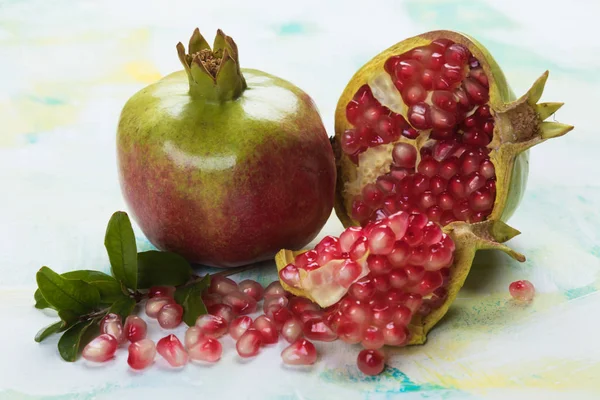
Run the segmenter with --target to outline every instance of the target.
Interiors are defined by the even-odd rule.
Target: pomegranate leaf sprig
[[[67,361],[75,361],[81,349],[97,334],[101,320],[109,313],[118,314],[123,320],[134,312],[136,305],[147,297],[146,290],[153,286],[176,286],[174,298],[184,309],[183,321],[192,326],[199,315],[206,314],[207,310],[201,298],[202,291],[210,285],[210,278],[208,274],[201,278],[195,275],[189,263],[181,256],[175,253],[156,251],[137,252],[134,233],[128,215],[124,212],[115,212],[108,223],[105,238],[105,245],[111,265],[111,275],[96,270],[78,270],[59,274],[44,265],[36,274],[38,289],[34,292],[35,307],[39,309],[53,308],[57,313],[60,320],[41,329],[35,336],[35,341],[39,342],[56,333],[64,332],[58,343],[58,349],[62,358]]]

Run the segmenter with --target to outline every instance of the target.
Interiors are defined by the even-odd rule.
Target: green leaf
[[[42,267],[36,274],[37,283],[43,297],[52,307],[58,310],[69,310],[80,315],[88,312],[94,309],[100,302],[100,295],[97,289],[92,285],[81,280],[72,280],[64,278],[47,267]]]
[[[67,325],[63,320],[57,322],[47,326],[38,331],[34,339],[37,343],[41,342],[48,337],[55,333],[59,332],[64,329]]]
[[[124,212],[115,212],[112,216],[108,224],[105,237],[105,246],[107,250],[112,269],[112,274],[127,287],[133,289],[137,289],[137,250],[134,233],[128,215]]]
[[[58,349],[61,356],[65,361],[72,362],[76,360],[80,351],[92,338],[96,330],[91,328],[95,327],[98,328],[97,320],[91,319],[89,320],[79,322],[69,328],[60,338],[58,344]]]
[[[182,306],[184,310],[183,321],[189,326],[193,326],[199,316],[208,313],[201,297],[202,291],[210,285],[210,275],[206,274],[202,279],[181,287],[177,289],[174,295],[176,302]]]
[[[36,289],[35,294],[34,292],[35,307],[39,309],[52,308],[52,306],[46,301],[41,292],[39,289]]]
[[[110,304],[120,298],[123,294],[120,283],[113,277],[102,272],[93,270],[77,270],[61,274],[62,277],[69,279],[78,279],[91,284],[97,288],[100,294],[101,303]],[[52,307],[44,298],[39,289],[38,288],[34,294],[34,298],[36,301],[35,307],[40,309]]]
[[[108,311],[110,313],[114,313],[120,315],[123,321],[127,316],[132,314],[136,304],[136,301],[132,298],[123,296],[123,297],[115,301],[111,306]]]
[[[66,325],[68,327],[72,326],[75,323],[79,320],[79,315],[69,310],[60,310],[59,312],[58,310],[58,315],[61,319]]]
[[[157,285],[165,285],[178,286],[186,283],[192,275],[193,271],[190,265],[185,258],[177,254],[169,252],[153,251],[146,251],[137,254],[138,272],[138,288],[145,289]]]

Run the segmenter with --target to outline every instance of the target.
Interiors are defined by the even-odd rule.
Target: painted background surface
[[[542,1],[407,0],[331,1],[142,1],[0,0],[0,312],[3,327],[0,332],[0,399],[110,399],[189,395],[205,398],[300,399],[383,399],[398,396],[404,399],[600,399],[600,346],[598,342],[600,302],[600,213],[597,112],[600,101],[600,49],[597,18],[600,7],[593,1],[572,0],[561,6]],[[567,102],[556,118],[577,127],[569,136],[543,144],[532,153],[529,189],[511,224],[524,232],[510,244],[528,256],[528,262],[519,265],[500,253],[480,256],[459,298],[424,346],[390,351],[389,367],[378,377],[364,378],[355,367],[356,348],[343,344],[319,345],[321,360],[309,369],[291,370],[281,366],[279,356],[283,343],[263,350],[258,358],[241,363],[228,339],[224,340],[224,360],[212,367],[190,365],[182,371],[171,371],[161,362],[140,375],[128,370],[123,349],[109,365],[94,367],[81,361],[73,364],[60,361],[53,338],[40,345],[32,340],[38,328],[49,323],[51,318],[33,308],[34,274],[42,264],[60,271],[87,268],[108,271],[108,261],[102,243],[106,223],[114,210],[125,209],[116,178],[114,139],[119,112],[126,99],[142,87],[179,67],[174,45],[187,40],[196,25],[209,37],[220,27],[238,42],[242,66],[262,69],[292,81],[313,96],[331,133],[336,99],[354,71],[375,54],[399,40],[435,28],[462,30],[480,39],[497,58],[517,94],[522,94],[545,69],[552,70],[543,100]],[[527,278],[535,284],[539,294],[530,306],[518,306],[509,301],[507,286],[513,280]],[[274,277],[271,265],[246,275],[267,283]],[[342,225],[333,217],[322,233],[339,233]],[[141,231],[137,230],[139,248],[150,248]],[[165,334],[153,323],[150,332],[155,340]]]

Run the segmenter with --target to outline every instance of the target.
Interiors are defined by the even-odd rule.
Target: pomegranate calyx
[[[230,101],[240,96],[247,86],[239,66],[238,52],[237,47],[232,38],[227,36],[219,29],[216,35],[212,50],[208,43],[196,28],[193,33],[188,46],[187,54],[184,46],[180,41],[176,46],[179,59],[185,70],[188,77],[190,88],[189,94],[196,98],[220,102]]]

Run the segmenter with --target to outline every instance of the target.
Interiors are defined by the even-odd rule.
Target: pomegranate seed
[[[445,111],[454,112],[457,107],[455,99],[453,93],[449,91],[443,90],[437,90],[433,92],[432,97],[432,101],[434,105]]]
[[[404,266],[410,254],[410,249],[409,245],[405,242],[396,242],[393,249],[388,256],[388,260],[392,266],[392,267],[396,268]]]
[[[398,64],[398,68],[396,70],[396,75],[397,79],[405,81],[413,81],[417,79],[421,75],[423,68],[422,64],[415,60],[403,60]]]
[[[450,45],[447,49],[445,53],[445,58],[447,62],[453,65],[465,65],[469,59],[470,53],[467,48],[459,44],[455,43]]]
[[[145,311],[148,317],[153,318],[157,318],[160,310],[167,304],[171,304],[175,303],[174,298],[168,297],[163,296],[161,297],[154,297],[147,300],[145,307]]]
[[[157,317],[158,322],[161,327],[165,329],[173,329],[179,325],[182,321],[184,311],[182,306],[175,303],[166,304],[161,308]]]
[[[108,313],[102,320],[100,324],[100,334],[108,334],[112,336],[116,339],[119,344],[124,342],[126,340],[125,335],[121,321],[121,317],[119,315],[112,313]]]
[[[119,344],[116,338],[108,333],[103,333],[88,343],[84,348],[82,352],[82,357],[89,361],[96,362],[104,362],[113,358]]]
[[[430,110],[430,116],[431,124],[434,129],[439,129],[443,130],[452,128],[456,123],[456,116],[452,113],[433,106]]]
[[[370,326],[365,330],[361,344],[366,349],[378,349],[384,346],[384,338],[382,330],[377,326]]]
[[[430,220],[431,221],[435,222],[439,222],[442,214],[442,209],[437,206],[433,206],[427,210],[427,215]]]
[[[455,158],[451,158],[446,160],[441,163],[439,168],[438,173],[441,177],[448,180],[455,176],[459,170],[459,162]]]
[[[280,279],[287,284],[293,287],[300,287],[300,277],[298,268],[293,264],[289,264],[285,267],[279,271],[279,275]]]
[[[449,180],[448,185],[448,189],[449,191],[455,199],[459,199],[464,197],[466,193],[465,186],[463,179],[459,176],[454,176]],[[446,208],[440,202],[440,206],[444,209]]]
[[[443,192],[437,197],[437,202],[442,210],[452,210],[454,206],[455,202],[454,198],[452,195],[447,192]],[[456,190],[462,188],[459,183],[455,183],[456,186],[453,188]]]
[[[488,191],[482,190],[484,191],[474,191],[469,198],[469,204],[471,208],[475,211],[483,211],[491,209],[494,203],[494,199],[492,195]]]
[[[203,361],[212,363],[217,361],[221,358],[222,352],[222,345],[217,339],[209,337],[201,337],[192,347],[188,349],[188,354],[190,359],[196,361]]]
[[[446,80],[452,84],[458,83],[462,80],[463,76],[463,70],[462,66],[453,65],[449,63],[447,63],[442,66],[441,70],[441,74]]]
[[[131,342],[136,342],[145,338],[147,333],[147,325],[145,321],[139,317],[134,315],[129,315],[125,321],[124,328],[125,338]]]
[[[408,114],[408,119],[412,126],[416,129],[420,130],[431,129],[430,108],[428,104],[422,102],[413,105],[409,107]]]
[[[409,217],[408,213],[400,211],[395,213],[387,218],[387,226],[392,229],[395,235],[395,239],[398,240],[402,238],[407,230]]]
[[[312,319],[322,319],[324,315],[322,311],[318,311],[308,310],[303,312],[299,315],[299,317],[302,323]]]
[[[385,366],[384,364],[385,362],[383,353],[377,350],[373,349],[366,349],[361,351],[358,355],[357,360],[357,365],[360,371],[366,375],[373,376],[380,374],[383,370]]]
[[[309,339],[313,340],[326,341],[326,342],[333,341],[337,338],[337,335],[333,332],[329,326],[327,326],[322,318],[313,318],[303,323],[303,332],[305,336]]]
[[[354,322],[350,321],[342,321],[337,328],[337,334],[340,340],[344,341],[345,343],[352,344],[356,344],[361,342],[362,338],[362,334],[360,325]]]
[[[535,289],[533,285],[530,281],[526,280],[521,280],[513,282],[509,285],[509,291],[511,296],[515,299],[522,302],[530,302],[533,298],[535,294]]]
[[[264,290],[262,286],[256,281],[247,279],[239,283],[238,287],[241,292],[246,294],[254,298],[257,302],[262,300],[264,294]]]
[[[278,339],[278,334],[277,329],[274,322],[265,315],[261,315],[255,319],[253,327],[255,329],[261,334],[261,339],[263,344],[272,344],[277,343]]]
[[[402,346],[406,344],[409,336],[409,332],[407,328],[403,325],[398,325],[393,322],[389,322],[383,329],[384,342],[386,345],[397,346]]]
[[[405,271],[401,269],[395,269],[388,275],[388,279],[390,286],[391,287],[397,289],[403,288],[407,283],[408,279],[407,275]]]
[[[470,209],[468,200],[464,200],[459,202],[454,206],[453,211],[454,215],[457,219],[458,220],[463,221],[467,221],[468,220],[471,213],[471,209]]]
[[[287,308],[282,307],[276,310],[274,310],[269,314],[267,314],[268,317],[272,319],[276,326],[277,330],[280,330],[285,322],[289,319],[293,317],[293,315],[291,311]]]
[[[173,297],[176,288],[173,286],[153,286],[149,288],[148,296],[149,298],[158,297]]]
[[[204,336],[201,329],[197,326],[193,326],[189,328],[186,331],[184,339],[185,348],[189,350],[192,346],[200,340],[200,338],[204,337]]]
[[[423,229],[415,226],[409,226],[405,235],[403,239],[408,245],[412,247],[417,246],[420,244],[423,238]],[[408,255],[410,256],[410,251]]]
[[[414,293],[404,293],[402,297],[402,304],[405,306],[413,313],[418,310],[422,303],[422,296],[418,294]]]
[[[237,340],[236,345],[236,349],[239,355],[244,358],[252,357],[257,355],[262,344],[262,336],[256,329],[250,328],[243,333],[241,337]]]
[[[489,98],[488,94],[488,90],[477,81],[471,78],[465,78],[463,81],[463,87],[469,98],[474,104],[485,104]]]
[[[157,342],[156,349],[159,354],[173,367],[180,367],[188,363],[188,355],[180,341],[175,335],[171,334],[161,339]]]
[[[368,241],[366,237],[362,236],[360,238],[356,240],[356,241],[350,250],[349,255],[351,260],[355,261],[359,260],[365,255],[367,251]]]
[[[233,310],[230,306],[223,304],[219,304],[208,307],[208,314],[214,315],[222,318],[229,324],[236,316]]]
[[[432,293],[436,289],[443,285],[443,279],[442,274],[438,271],[426,271],[423,278],[419,284],[414,288],[414,291],[422,295],[426,295]]]
[[[406,105],[410,106],[416,104],[425,100],[427,96],[427,92],[424,87],[417,83],[412,84],[407,86],[402,90],[402,97]]]
[[[359,151],[362,145],[356,136],[356,131],[352,129],[348,129],[350,130],[346,130],[342,136],[341,143],[341,147],[343,152],[350,155],[354,154]],[[350,121],[349,117],[349,121],[354,124],[354,122]],[[354,117],[351,119],[355,119]]]
[[[303,335],[302,329],[303,325],[299,319],[295,318],[289,318],[283,325],[281,330],[281,334],[284,339],[290,343],[294,342]]]
[[[469,75],[469,76],[474,78],[476,80],[483,86],[487,88],[489,85],[488,79],[483,70],[480,66],[479,68],[474,68],[470,70]]]
[[[400,326],[407,326],[410,322],[412,318],[412,314],[411,310],[407,307],[402,305],[400,305],[393,311],[393,315],[392,320],[396,325]]]
[[[349,291],[352,297],[360,301],[367,301],[371,299],[375,293],[376,289],[374,284],[370,278],[364,277],[350,286]]]
[[[241,337],[243,333],[253,325],[253,321],[251,317],[247,316],[240,316],[232,321],[229,327],[229,333],[231,337],[235,340],[237,340]]]
[[[345,230],[340,236],[339,238],[340,250],[345,253],[349,252],[352,246],[358,238],[362,236],[362,228],[358,227],[350,227]]]
[[[283,295],[274,295],[266,298],[263,303],[263,312],[267,314],[270,310],[273,311],[282,307],[287,307],[288,303],[288,298]]]
[[[210,282],[209,292],[218,294],[224,296],[228,294],[233,292],[238,291],[238,285],[236,282],[229,278],[217,275],[211,277],[211,284]]]
[[[221,304],[222,300],[222,296],[218,294],[207,293],[203,293],[201,297],[202,297],[203,302],[206,307],[209,307],[216,304]]]
[[[308,340],[301,338],[295,341],[289,346],[282,351],[281,356],[284,363],[290,365],[311,365],[315,363],[317,359],[317,352],[315,346]]]
[[[386,274],[391,270],[392,266],[389,262],[385,256],[377,255],[369,255],[367,259],[367,265],[371,272],[374,276]]]
[[[451,264],[453,255],[451,250],[440,243],[436,243],[428,249],[428,254],[423,266],[427,271],[433,271],[438,270],[442,268],[447,267]]]
[[[278,281],[274,281],[265,288],[264,297],[265,298],[269,296],[277,296],[282,295],[287,296],[288,294],[287,293]]]
[[[369,217],[370,213],[370,208],[363,202],[362,201],[357,199],[358,200],[354,200],[352,207],[352,218],[358,221],[363,221]]]
[[[218,338],[222,336],[226,333],[228,329],[228,325],[227,321],[223,318],[218,316],[208,314],[204,314],[199,316],[195,324],[201,330],[202,334],[208,337]]]
[[[296,257],[295,262],[296,267],[301,268],[305,268],[309,264],[315,262],[318,256],[317,252],[314,250],[310,250],[301,254]],[[280,287],[275,286],[268,290],[272,291],[278,291]],[[263,294],[263,296],[266,296],[266,290]],[[271,287],[269,285],[267,288]],[[283,290],[283,288],[280,289]]]
[[[349,102],[346,108],[346,117],[349,122],[354,125],[355,125],[359,122],[360,118],[360,106],[356,101],[352,101],[350,102]]]
[[[335,277],[337,283],[341,285],[342,287],[347,288],[359,277],[362,270],[361,266],[357,262],[350,260],[346,260],[337,267],[334,273]]]
[[[379,326],[384,326],[390,322],[391,322],[393,315],[393,311],[388,304],[383,301],[373,303],[372,308],[372,324]]]
[[[422,244],[428,246],[439,242],[442,238],[443,233],[438,225],[430,222],[423,228],[423,239]]]
[[[139,370],[143,369],[147,367],[153,363],[156,355],[156,347],[153,341],[149,339],[145,338],[130,344],[128,350],[128,358],[127,362],[132,369]]]
[[[479,173],[486,179],[494,178],[495,176],[495,168],[492,162],[488,159],[486,159],[480,164]]]
[[[233,311],[237,314],[243,315],[245,314],[249,314],[256,311],[257,305],[256,300],[252,297],[243,293],[239,292],[232,292],[224,296],[223,303],[232,307]],[[267,293],[265,290],[265,298]]]
[[[432,158],[425,158],[420,161],[418,168],[419,173],[428,177],[433,177],[437,174],[438,166],[438,162]]]
[[[476,172],[468,176],[465,182],[465,193],[467,196],[476,191],[480,189],[485,185],[486,181],[486,180],[483,176]]]
[[[293,296],[295,297],[290,298],[288,304],[291,311],[297,316],[301,314],[305,311],[320,311],[320,307],[316,304],[309,300],[305,298],[299,297]]]
[[[389,254],[393,250],[395,239],[395,234],[393,230],[389,227],[385,225],[379,225],[370,230],[367,237],[369,244],[369,248],[372,254],[383,254],[381,255]]]
[[[379,188],[375,184],[371,183],[364,186],[362,192],[362,196],[364,203],[368,206],[372,208],[377,208],[382,204],[383,198],[383,194]],[[323,263],[320,264],[323,265]]]
[[[400,143],[395,144],[392,153],[393,161],[396,166],[404,168],[414,168],[415,166],[417,155],[417,151],[415,147],[407,143]]]
[[[372,277],[372,281],[375,286],[376,290],[382,292],[386,292],[390,287],[389,281],[387,276],[383,275],[385,276],[378,276]]]

